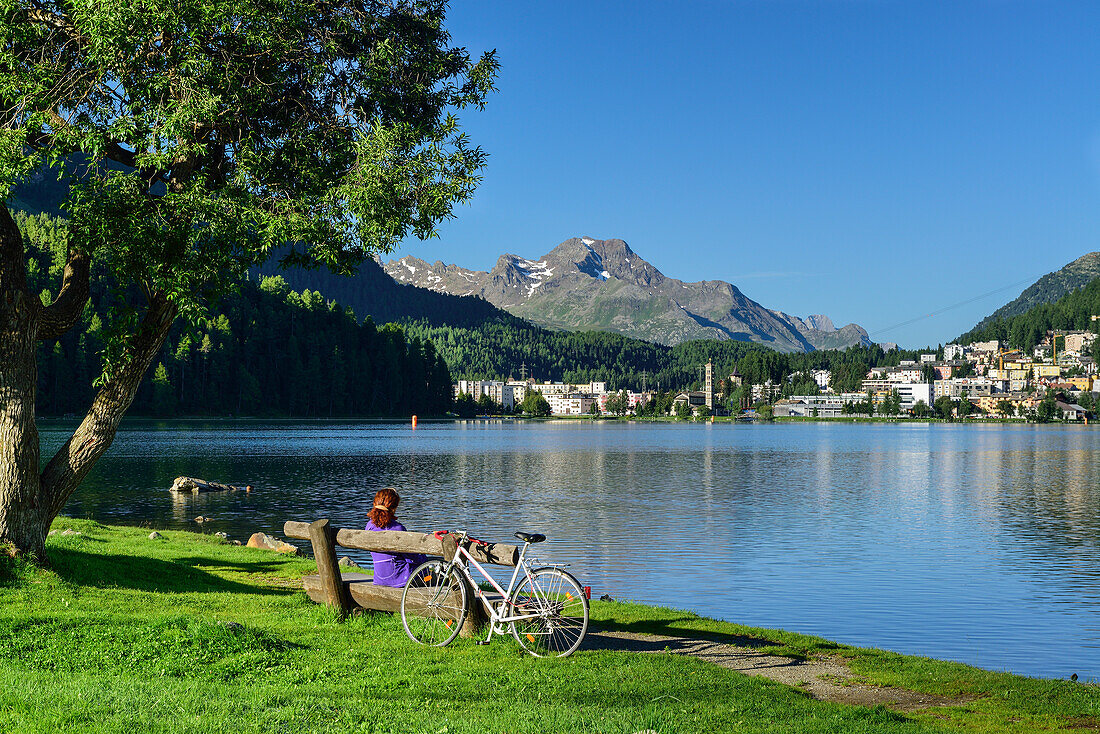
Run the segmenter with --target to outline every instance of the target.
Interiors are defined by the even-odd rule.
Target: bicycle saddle
[[[537,543],[545,541],[546,539],[545,535],[539,534],[534,534],[522,532],[515,532],[515,537],[528,543]]]

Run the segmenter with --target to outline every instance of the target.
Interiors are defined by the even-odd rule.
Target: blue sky
[[[571,236],[619,237],[671,278],[728,280],[763,305],[797,315],[826,313],[839,325],[855,321],[877,340],[917,346],[949,340],[1016,295],[1035,278],[1100,247],[1100,2],[833,0],[759,0],[752,2],[540,2],[455,0],[448,18],[455,42],[476,51],[497,48],[502,66],[497,91],[484,111],[463,111],[463,126],[490,155],[482,186],[434,241],[408,241],[396,252],[487,270],[504,251],[535,258]]]

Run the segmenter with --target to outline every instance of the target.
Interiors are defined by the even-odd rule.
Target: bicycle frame
[[[506,590],[499,585],[468,551],[464,546],[465,537],[458,543],[456,552],[448,567],[458,569],[474,591],[476,598],[480,601],[490,618],[489,633],[490,638],[495,630],[503,634],[503,629],[496,630],[497,626],[539,617],[539,612],[519,614],[509,614],[503,613],[512,602],[511,597],[522,569],[526,578],[531,579],[531,571],[526,562],[526,554],[529,544],[524,545]],[[502,597],[501,614],[496,611],[468,569],[471,564],[480,574]],[[532,589],[534,584],[532,579]]]

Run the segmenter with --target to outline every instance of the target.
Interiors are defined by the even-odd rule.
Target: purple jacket
[[[374,571],[373,578],[373,584],[378,585],[400,588],[404,587],[415,568],[427,560],[426,556],[419,554],[395,554],[371,552]],[[407,529],[400,523],[395,521],[386,528],[379,528],[369,520],[364,530],[371,531],[404,531]]]

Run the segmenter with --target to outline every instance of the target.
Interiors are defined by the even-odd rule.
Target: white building
[[[864,400],[868,392],[874,395],[876,404],[880,403],[893,391],[897,391],[902,409],[906,411],[911,410],[917,401],[922,401],[927,405],[932,405],[933,385],[922,381],[900,381],[888,379],[867,379],[862,382]]]
[[[969,351],[983,353],[996,354],[1000,352],[1000,343],[997,339],[984,342],[975,342],[969,345]]]
[[[596,399],[591,395],[583,393],[572,393],[566,394],[557,393],[544,396],[549,404],[552,415],[582,415],[590,413],[592,406],[596,403]]]
[[[831,382],[831,372],[828,370],[815,370],[811,373],[815,382],[821,390],[825,391],[828,390]]]
[[[524,400],[526,396],[528,388],[528,383],[517,381],[510,381],[506,384],[511,387],[515,404],[521,404]]]
[[[944,347],[944,360],[950,362],[950,361],[961,360],[965,358],[966,350],[964,346],[957,344],[949,344]]]
[[[602,394],[607,392],[607,387],[606,382],[598,381],[584,384],[573,384],[557,382],[545,383],[535,383],[530,385],[530,388],[540,391],[547,398],[553,394],[560,394],[583,393],[594,395]]]
[[[765,383],[752,385],[752,398],[754,403],[762,401],[770,403],[777,399],[782,392],[782,385],[774,383],[769,378]]]
[[[901,407],[903,411],[911,411],[918,401],[922,401],[927,406],[931,406],[934,402],[932,397],[933,389],[933,385],[926,382],[916,382],[912,383],[901,383],[896,386],[899,395]]]
[[[839,417],[843,415],[843,406],[845,402],[840,395],[830,395],[802,396],[792,396],[788,399],[779,401],[775,406],[774,411],[775,416],[810,417]]]
[[[478,380],[459,380],[456,384],[454,390],[455,398],[464,393],[472,396],[476,401],[483,395],[487,395],[495,402],[503,406],[506,411],[512,411],[516,403],[513,385],[500,381]]]
[[[953,378],[935,381],[933,392],[934,398],[944,397],[957,398],[961,397],[964,392],[970,397],[988,396],[998,392],[1004,392],[1009,386],[1009,381],[983,377],[968,377],[964,378]]]

